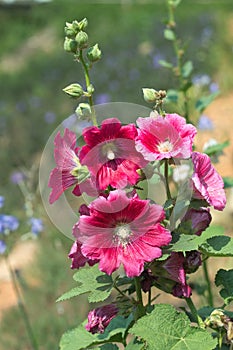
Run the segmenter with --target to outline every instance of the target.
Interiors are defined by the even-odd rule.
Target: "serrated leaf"
[[[121,316],[118,316],[113,319],[105,330],[103,334],[92,334],[88,332],[85,328],[86,321],[84,322],[76,328],[65,333],[62,337],[60,341],[60,350],[79,350],[84,349],[91,346],[102,344],[106,342],[110,342],[119,341],[121,342],[123,336],[126,330],[129,325],[129,318],[125,318]]]
[[[205,96],[199,99],[196,103],[195,108],[201,113],[205,110],[208,105],[219,95],[219,92],[214,92],[216,93],[213,93],[207,96]]]
[[[193,65],[192,61],[186,61],[181,70],[181,75],[182,73],[183,78],[188,78],[192,72],[193,70]]]
[[[209,256],[217,256],[222,257],[226,256],[230,257],[233,256],[233,240],[231,237],[227,236],[217,236],[207,239],[207,241],[202,244],[200,248],[201,248],[202,252]]]
[[[233,302],[233,269],[229,270],[220,269],[217,273],[215,277],[215,282],[216,286],[220,286],[224,287],[220,290],[220,294],[222,298],[223,298],[226,305],[228,305],[232,300]]]
[[[173,68],[173,65],[170,63],[164,60],[159,60],[158,62],[162,67],[169,68]]]
[[[172,41],[174,41],[176,37],[175,36],[174,30],[173,32],[171,29],[165,29],[164,31],[164,35],[165,39]]]
[[[112,290],[113,285],[113,281],[111,276],[109,276],[102,272],[98,269],[98,265],[94,265],[93,267],[85,267],[79,270],[75,273],[73,277],[75,281],[79,282],[79,286],[74,288],[68,292],[62,295],[57,301],[63,301],[82,294],[90,293],[88,297],[89,302],[100,302],[106,300],[109,296]]]
[[[162,350],[166,349],[173,350],[203,350],[203,344],[205,344],[205,350],[211,350],[215,348],[218,340],[212,338],[212,336],[206,331],[195,327],[191,327],[189,319],[187,315],[183,313],[179,313],[172,305],[161,304],[155,306],[154,310],[150,314],[143,317],[137,321],[137,323],[128,331],[130,332],[146,341],[148,350]]]
[[[205,149],[204,153],[205,153],[210,156],[216,155],[217,154],[223,150],[223,149],[229,145],[229,141],[228,140],[224,142],[223,143],[210,146],[209,147]]]
[[[227,177],[223,177],[224,184],[224,188],[228,188],[233,187],[233,178]]]

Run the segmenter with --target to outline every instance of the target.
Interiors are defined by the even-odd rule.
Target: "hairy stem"
[[[168,165],[169,167],[168,161],[169,160],[165,159],[164,168],[165,185],[166,189],[167,199],[171,199],[172,198],[171,195],[169,186],[168,171]]]
[[[146,314],[145,309],[143,305],[142,294],[141,289],[141,285],[139,277],[135,277],[134,279],[136,292],[137,298],[137,310],[136,319],[138,319]]]
[[[213,295],[211,287],[211,284],[208,271],[207,260],[204,260],[203,263],[203,268],[205,280],[207,284],[207,289],[208,295],[207,297],[209,306],[213,307],[214,306],[213,299]]]

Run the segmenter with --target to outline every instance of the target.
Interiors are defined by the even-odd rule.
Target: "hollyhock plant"
[[[216,209],[221,211],[225,208],[226,202],[226,197],[224,189],[224,184],[222,179],[211,163],[211,161],[208,155],[197,152],[192,152],[192,159],[194,170],[192,177],[192,181],[194,192],[193,197],[206,200],[207,203],[212,206]]]
[[[204,231],[208,228],[212,219],[209,208],[202,207],[198,209],[191,208],[189,209],[188,210],[185,215],[182,219],[180,226],[180,232],[182,229],[184,233],[185,230],[185,233],[190,234],[195,234],[199,236]]]
[[[89,266],[93,266],[94,264],[98,263],[98,259],[92,260],[86,257],[82,254],[81,247],[81,242],[80,244],[77,240],[76,242],[74,242],[69,253],[68,257],[71,259],[72,259],[71,268],[74,269],[79,269],[79,268],[84,266],[87,262]]]
[[[66,189],[75,185],[75,187],[73,191],[75,195],[81,195],[80,187],[79,187],[82,182],[82,192],[86,192],[91,195],[96,194],[96,192],[90,179],[88,179],[89,173],[86,167],[81,166],[79,161],[78,154],[79,149],[76,145],[76,134],[68,129],[66,128],[64,132],[64,137],[61,136],[60,132],[58,132],[54,140],[54,155],[56,166],[51,172],[49,181],[49,185],[52,189],[49,199],[50,204],[54,203],[61,195]]]
[[[132,185],[136,184],[140,177],[137,171],[138,170],[146,166],[147,162],[139,152],[138,153],[135,147],[135,139],[137,136],[137,128],[132,124],[122,126],[120,121],[115,118],[110,118],[103,121],[100,128],[96,126],[86,128],[83,132],[83,137],[86,143],[80,151],[80,160],[81,164],[87,166],[92,175],[96,178],[96,185],[99,190],[105,190],[109,185],[115,188],[123,188],[128,184]]]
[[[196,134],[196,129],[192,124],[187,124],[185,119],[177,114],[166,114],[165,117],[159,115],[156,117],[138,118],[137,123],[139,128],[138,135],[136,139],[136,149],[143,154],[144,157],[149,161],[159,160],[173,158],[179,158],[186,159],[191,156],[193,141]]]
[[[108,198],[100,197],[95,200],[89,205],[90,211],[90,215],[81,215],[79,222],[75,225],[73,233],[82,244],[81,249],[83,255],[91,259],[97,259],[100,261],[99,266],[100,270],[110,274],[119,268],[121,264],[124,266],[125,272],[128,277],[139,276],[143,270],[145,262],[149,262],[157,258],[161,257],[162,253],[161,247],[167,245],[171,240],[171,233],[161,225],[161,221],[165,218],[165,213],[161,206],[154,204],[150,204],[148,200],[141,200],[137,195],[129,199],[123,190],[110,191]]]
[[[109,304],[95,309],[90,311],[88,315],[88,322],[86,326],[85,327],[87,331],[93,334],[98,333],[103,333],[113,318],[117,316],[118,310],[117,306],[113,304]]]

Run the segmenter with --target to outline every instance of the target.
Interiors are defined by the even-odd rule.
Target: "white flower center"
[[[158,149],[160,153],[166,153],[172,151],[173,147],[172,143],[168,140],[167,140],[163,142],[162,142],[158,145]]]
[[[115,159],[115,155],[113,151],[112,150],[108,150],[107,154],[107,158],[110,160],[111,160]]]
[[[117,226],[114,231],[114,240],[118,245],[122,245],[124,247],[129,243],[130,237],[132,234],[130,228],[131,227],[127,224],[123,224],[118,226]]]
[[[102,147],[102,152],[103,156],[107,157],[108,160],[114,160],[116,157],[116,153],[115,155],[116,149],[116,147],[114,143],[112,142],[107,142],[109,143],[105,143]]]

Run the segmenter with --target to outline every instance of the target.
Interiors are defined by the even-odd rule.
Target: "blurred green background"
[[[89,22],[88,31],[91,45],[98,42],[103,54],[101,61],[94,65],[91,75],[95,88],[95,103],[123,101],[144,104],[141,91],[141,87],[152,87],[156,89],[176,88],[176,82],[171,72],[159,66],[159,59],[174,61],[175,57],[169,42],[164,40],[163,33],[167,12],[165,1],[100,1],[56,0],[43,3],[21,0],[13,2],[0,2],[1,39],[0,44],[0,143],[0,194],[6,197],[5,212],[22,217],[23,198],[17,186],[11,182],[12,173],[17,170],[37,168],[44,145],[52,132],[66,118],[73,113],[77,105],[62,92],[62,88],[72,82],[84,82],[81,67],[73,61],[73,57],[63,51],[64,28],[65,22],[87,17]],[[33,263],[21,272],[23,279],[33,275],[33,283],[27,282],[24,289],[25,299],[41,350],[57,349],[61,334],[70,327],[77,325],[83,318],[83,311],[87,307],[86,298],[55,305],[56,298],[73,286],[72,277],[67,256],[71,242],[56,230],[45,216],[38,194],[37,203],[37,213],[42,216],[46,224],[46,229],[37,242],[37,248]],[[194,79],[202,79],[208,90],[219,87],[223,95],[233,90],[233,68],[232,64],[233,42],[233,1],[203,1],[183,0],[176,13],[178,34],[187,44],[186,57],[194,62]],[[30,349],[23,325],[16,307],[4,312],[0,319],[0,350],[25,350]],[[36,189],[38,174],[34,169],[32,184],[32,188]],[[12,242],[17,238],[18,233],[13,235]],[[228,31],[231,25],[232,32]]]

